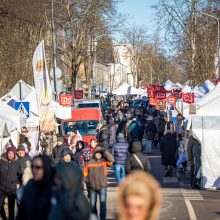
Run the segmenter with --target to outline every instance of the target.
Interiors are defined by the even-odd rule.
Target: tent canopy
[[[206,94],[213,90],[215,87],[215,86],[210,80],[206,80],[199,88],[204,94]]]
[[[0,118],[0,138],[3,138],[11,136],[10,135],[10,130],[6,121],[5,121]]]
[[[119,96],[122,95],[127,95],[128,91],[128,89],[130,86],[129,84],[125,83],[123,83],[120,87],[112,92],[114,94]],[[131,90],[130,94],[132,95],[136,95],[140,94],[140,91],[134,87],[132,86],[131,85]]]

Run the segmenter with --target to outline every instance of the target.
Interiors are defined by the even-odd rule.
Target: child
[[[84,169],[84,176],[88,178],[89,186],[90,202],[91,212],[97,215],[97,210],[96,206],[97,200],[97,195],[99,195],[100,203],[100,218],[101,220],[105,220],[106,218],[106,204],[107,184],[107,166],[113,164],[114,160],[113,156],[107,151],[103,150],[103,148],[97,147],[96,148],[93,153],[93,158],[86,165]]]

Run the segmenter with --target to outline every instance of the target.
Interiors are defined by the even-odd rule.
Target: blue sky
[[[130,18],[128,19],[128,23],[127,25],[131,24],[131,25],[135,23],[135,24],[140,25],[145,25],[147,26],[149,31],[151,32],[154,30],[152,30],[155,26],[155,19],[154,14],[155,16],[155,10],[150,6],[155,5],[157,5],[158,1],[159,0],[124,0],[124,1],[118,4],[118,11],[124,14],[128,14]]]

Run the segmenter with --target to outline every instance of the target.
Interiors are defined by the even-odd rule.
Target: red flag
[[[155,106],[156,108],[156,110],[166,110],[166,101],[164,100],[156,100]]]
[[[156,91],[160,92],[165,90],[163,86],[157,85],[154,86],[155,90]]]
[[[182,94],[180,89],[174,89],[176,90],[172,90],[172,96],[176,97],[177,99],[181,99],[182,98]]]
[[[155,106],[156,99],[154,98],[150,98],[149,100],[149,104],[153,106]]]
[[[150,98],[154,98],[154,94],[155,92],[153,88],[148,88],[148,92],[147,90],[148,94],[149,99]]]
[[[83,90],[75,90],[74,93],[74,98],[78,100],[81,99],[83,99]]]
[[[167,101],[171,104],[169,105],[175,106],[176,104],[176,97],[172,96],[168,97],[167,96]]]
[[[60,94],[59,97],[59,102],[61,106],[72,106],[73,102],[73,96],[70,94]]]
[[[193,104],[194,102],[194,93],[188,94],[190,93],[184,94],[183,92],[182,97],[183,102],[190,104]]]
[[[155,93],[155,98],[161,100],[166,99],[166,91],[159,91]]]

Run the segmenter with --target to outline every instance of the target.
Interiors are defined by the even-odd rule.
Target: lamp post
[[[216,75],[219,76],[219,69],[220,59],[219,54],[220,56],[220,50],[219,52],[220,48],[220,22],[218,17],[217,19],[217,17],[206,13],[201,11],[196,11],[196,12],[204,15],[208,17],[210,17],[216,20],[217,22],[218,29],[217,32],[217,38],[218,36],[217,41],[217,58],[218,62],[217,60],[216,71]]]

